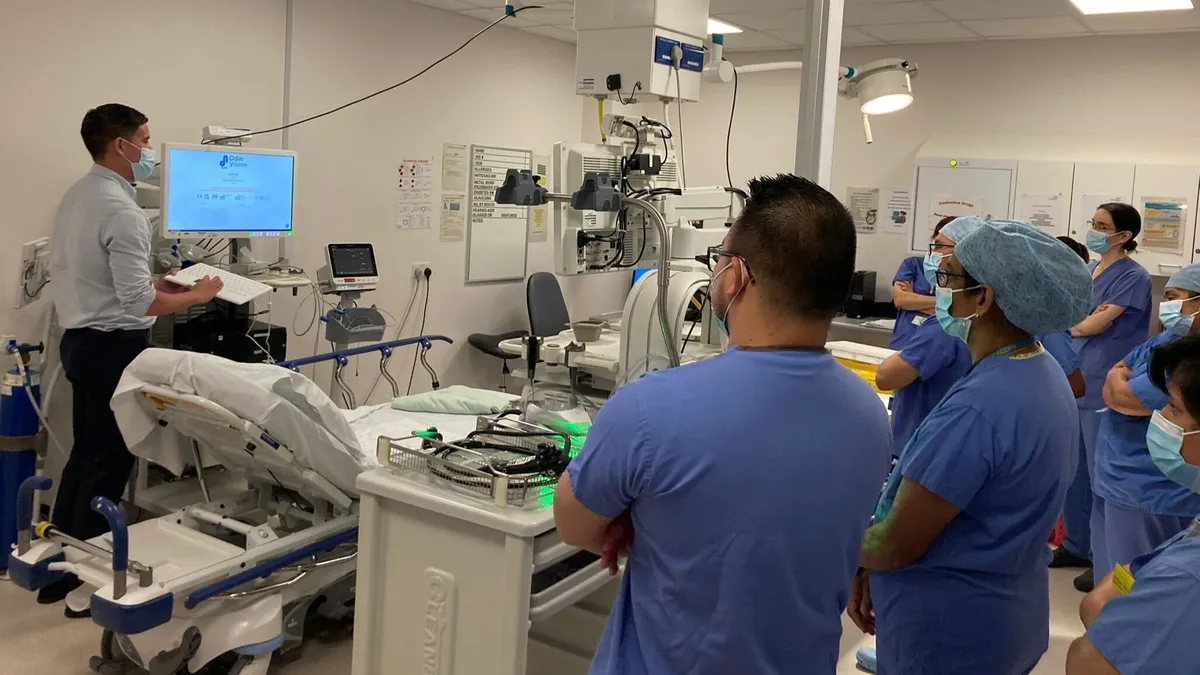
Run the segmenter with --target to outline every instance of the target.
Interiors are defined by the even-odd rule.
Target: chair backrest
[[[527,283],[527,302],[531,336],[540,337],[551,337],[557,335],[566,329],[570,322],[570,318],[558,280],[554,274],[546,272],[538,272],[529,276]]]

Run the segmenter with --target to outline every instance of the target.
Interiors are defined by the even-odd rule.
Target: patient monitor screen
[[[215,150],[168,147],[166,167],[163,179],[166,190],[163,214],[167,236],[197,233],[219,236],[223,233],[236,233],[278,236],[291,234],[293,219],[295,157],[290,155],[268,154],[237,148]]]
[[[373,248],[370,244],[334,244],[329,246],[329,260],[333,278],[352,278],[375,277],[379,276],[377,271]]]

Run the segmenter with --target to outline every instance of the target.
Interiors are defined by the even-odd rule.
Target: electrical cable
[[[624,100],[619,89],[617,91],[619,102],[623,105],[630,105],[634,102],[637,92],[641,89],[642,85],[640,81],[637,81],[634,85],[628,100]]]
[[[681,355],[683,354],[691,340],[694,331],[698,323],[702,320],[704,308],[708,302],[708,294],[704,294],[699,311],[700,316],[693,322],[686,336],[680,351]]]
[[[679,156],[681,187],[687,188],[684,128],[682,110],[681,85],[680,68],[678,60],[676,60],[674,69],[676,74],[676,84],[677,96],[676,100],[677,106],[677,124],[679,131]]]
[[[431,285],[426,277],[426,286],[421,325],[418,335],[424,336],[428,314],[428,309],[431,290]],[[415,369],[418,361],[419,353],[414,353],[413,361],[408,384],[406,395],[411,395],[411,390],[415,374]],[[418,352],[420,348],[418,345]]]
[[[733,93],[727,133],[725,153],[725,161],[728,181],[730,189],[736,189],[732,181],[731,164],[731,143],[732,131],[736,112],[739,83],[737,70],[735,67],[733,78]]]
[[[251,131],[244,134],[205,141],[204,145],[214,144],[217,142],[226,143],[244,138],[287,130],[308,122],[323,118],[401,87],[417,79],[460,52],[477,39],[505,20],[527,10],[544,8],[537,5],[531,5],[514,9],[511,13],[507,13],[478,32],[458,47],[411,76],[395,84],[324,112],[293,122],[269,129]]]

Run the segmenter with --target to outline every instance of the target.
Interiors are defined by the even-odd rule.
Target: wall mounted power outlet
[[[22,250],[22,261],[17,271],[18,280],[17,307],[19,309],[33,303],[41,297],[50,280],[50,243],[49,238],[44,237],[24,243]]]
[[[427,269],[432,271],[432,264],[428,262],[415,262],[412,267],[414,279],[422,277]]]

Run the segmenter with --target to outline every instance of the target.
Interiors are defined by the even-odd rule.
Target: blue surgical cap
[[[1184,268],[1170,277],[1166,285],[1169,288],[1177,288],[1189,291],[1195,293],[1200,293],[1200,264],[1194,264]]]
[[[956,244],[960,243],[967,235],[987,223],[984,219],[974,216],[965,217],[957,218],[944,226],[941,233]]]
[[[971,276],[994,290],[996,303],[1007,319],[1016,327],[1032,335],[1038,336],[1060,332],[1078,324],[1088,316],[1092,299],[1092,279],[1087,267],[1076,253],[1053,237],[1024,222],[994,220],[983,223],[956,243],[955,256]]]

